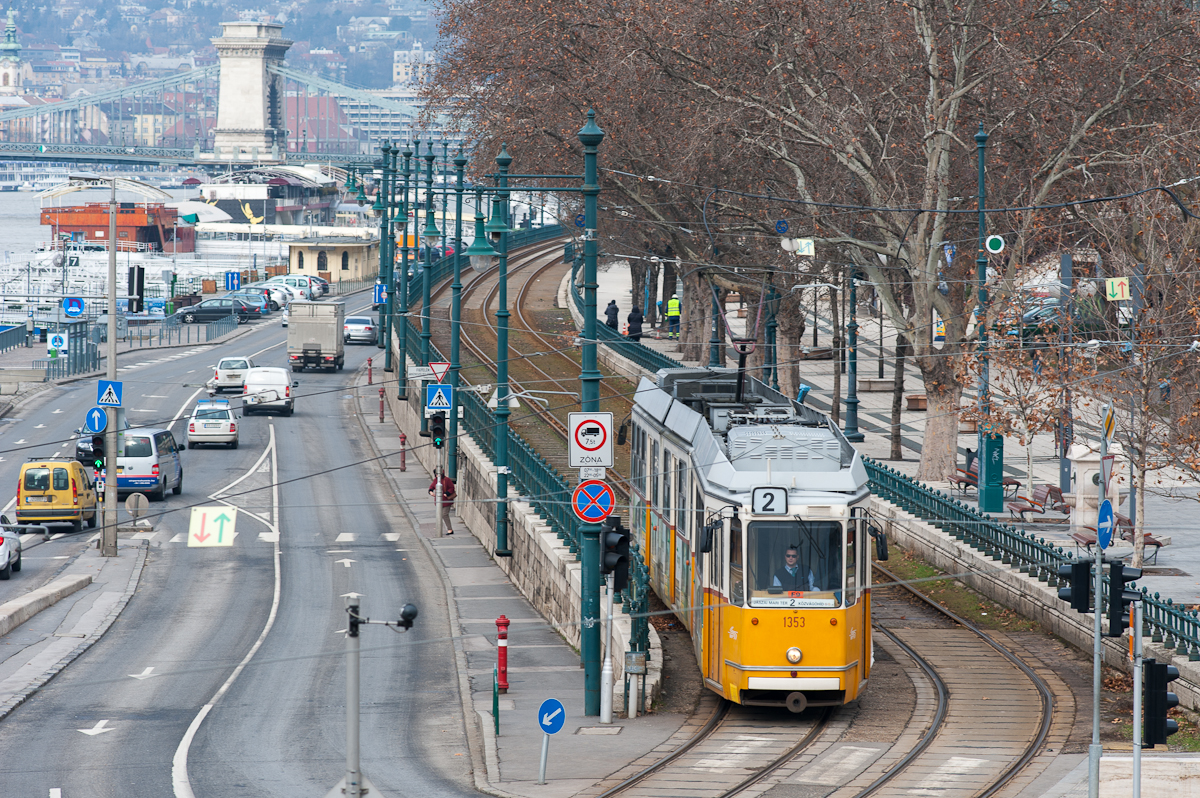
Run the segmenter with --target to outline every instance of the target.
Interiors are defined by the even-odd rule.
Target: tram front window
[[[750,522],[747,537],[747,577],[750,606],[765,607],[836,607],[841,604],[843,571],[842,566],[842,523],[831,521],[776,520]]]

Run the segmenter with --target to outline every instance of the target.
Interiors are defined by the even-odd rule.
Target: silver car
[[[214,369],[214,377],[211,384],[217,394],[227,389],[241,391],[245,375],[248,370],[256,366],[249,357],[227,357],[220,359]]]
[[[344,340],[348,343],[353,342],[371,344],[375,343],[377,339],[377,329],[374,321],[371,317],[363,316],[349,316],[344,319]]]
[[[235,416],[227,399],[199,402],[194,409],[188,423],[187,434],[187,445],[190,450],[202,443],[222,443],[234,449],[238,448],[238,429]]]

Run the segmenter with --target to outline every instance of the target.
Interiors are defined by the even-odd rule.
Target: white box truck
[[[344,330],[345,308],[344,299],[327,301],[314,301],[296,300],[291,303],[288,329],[287,348],[288,359],[292,372],[298,372],[306,368],[342,369],[344,364]]]

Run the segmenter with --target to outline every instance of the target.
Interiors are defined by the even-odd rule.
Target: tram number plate
[[[788,489],[783,487],[755,487],[752,492],[752,513],[758,515],[786,515],[788,511]]]

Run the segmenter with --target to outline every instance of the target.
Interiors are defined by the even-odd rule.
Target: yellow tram
[[[796,713],[808,706],[841,705],[858,697],[866,687],[872,662],[869,537],[877,537],[881,556],[886,556],[886,543],[867,523],[864,506],[869,494],[867,473],[859,454],[827,416],[793,401],[760,382],[731,369],[664,369],[639,384],[631,417],[631,530],[645,557],[655,591],[689,629],[706,686],[729,700],[746,705],[784,706]]]

